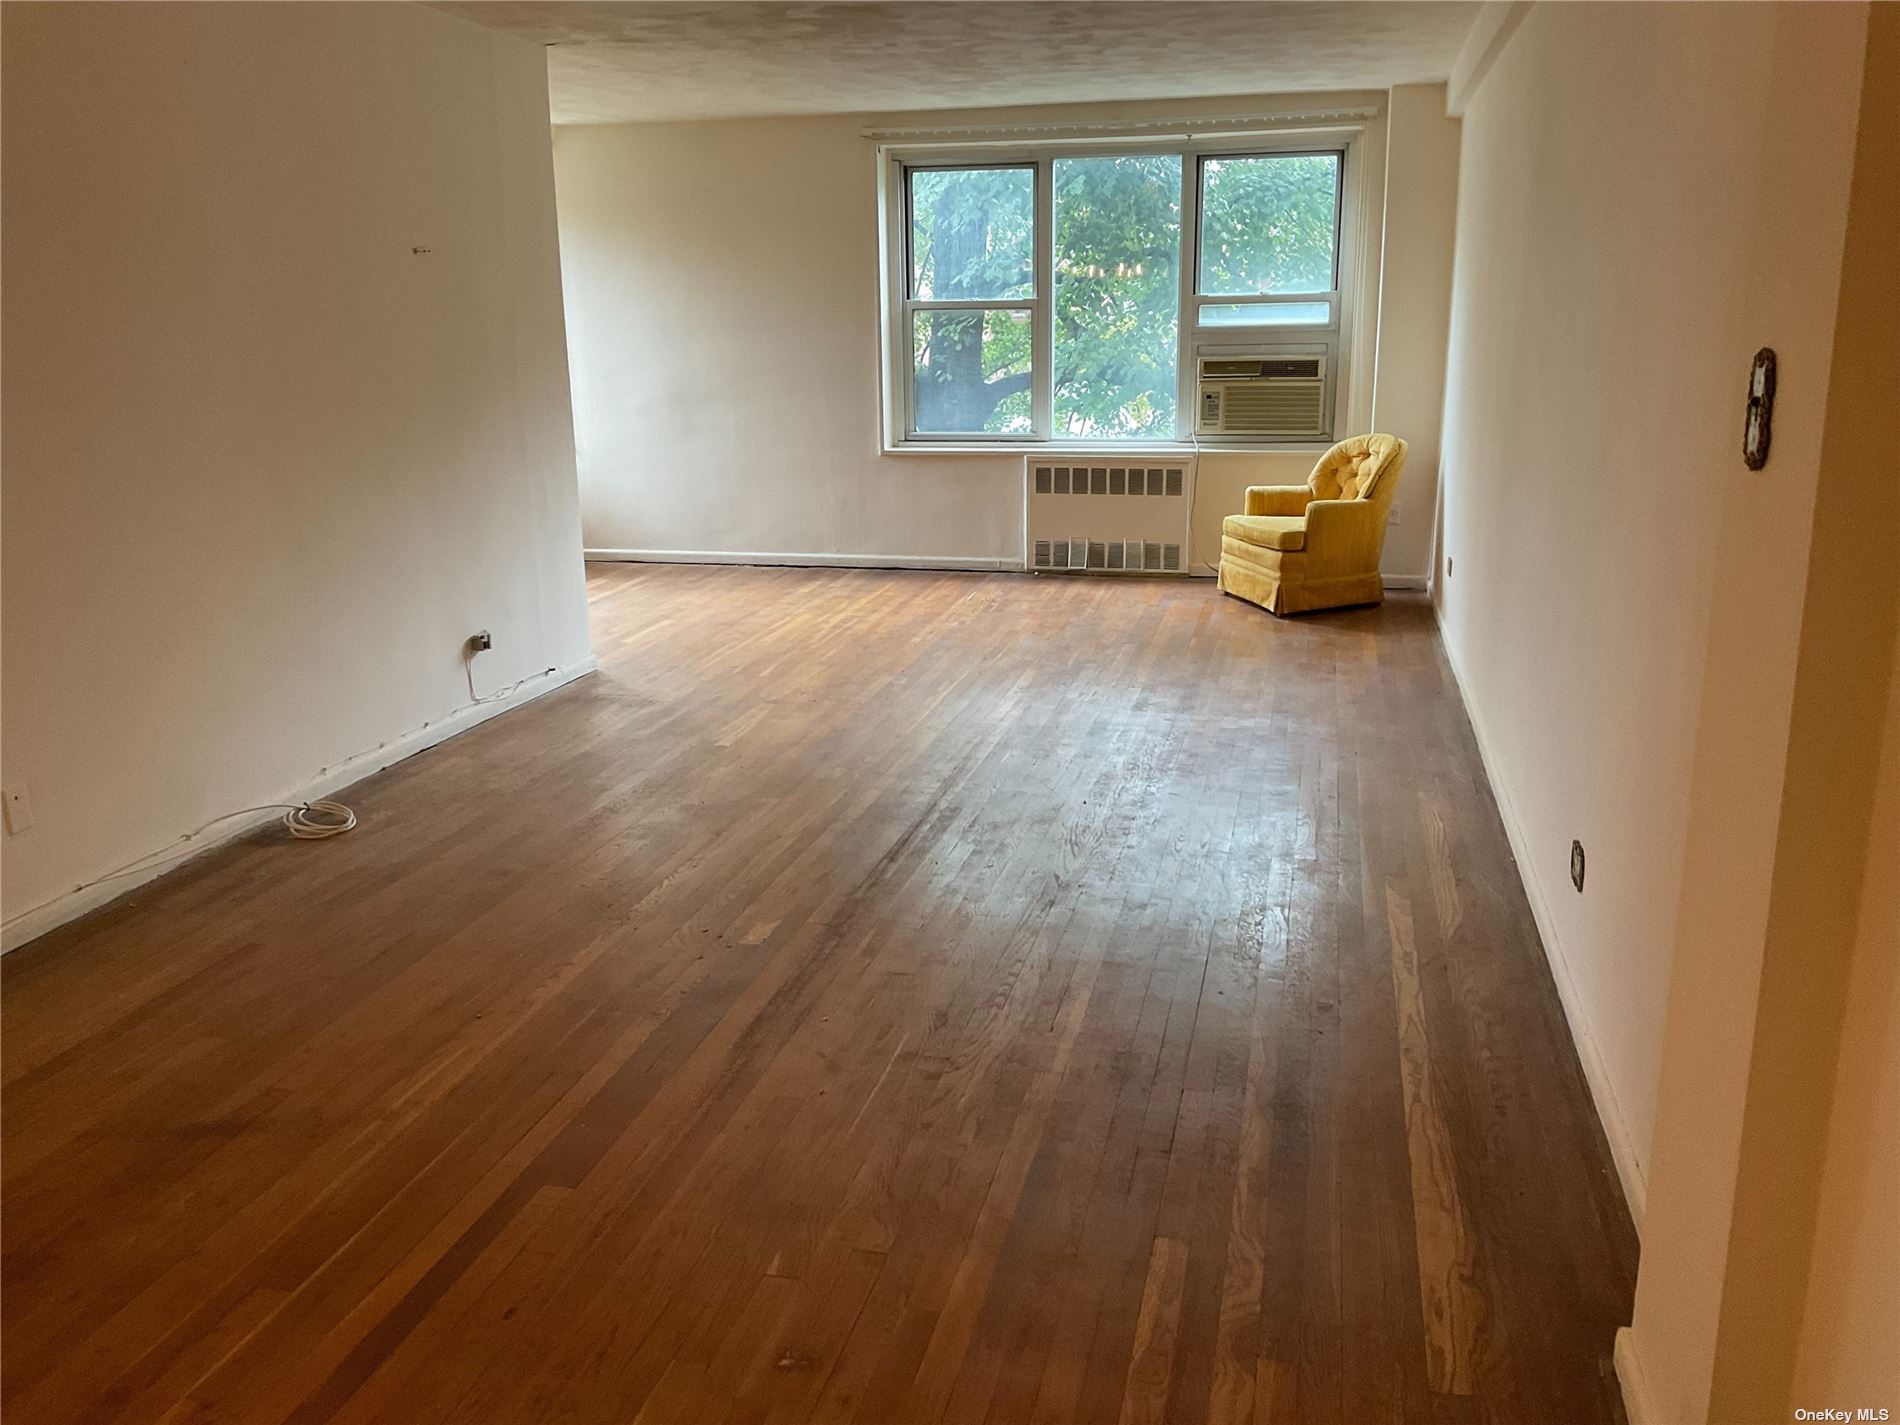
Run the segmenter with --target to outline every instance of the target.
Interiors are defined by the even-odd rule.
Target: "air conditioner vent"
[[[1224,394],[1223,429],[1228,432],[1308,431],[1317,428],[1321,420],[1323,388],[1320,382],[1263,382],[1230,386]]]
[[[1226,359],[1208,358],[1201,360],[1199,369],[1203,380],[1219,380],[1277,378],[1296,378],[1317,379],[1323,375],[1323,357],[1315,355],[1291,357],[1257,357]]]
[[[1259,377],[1262,373],[1262,361],[1256,358],[1236,359],[1220,359],[1211,358],[1200,361],[1200,375],[1203,380],[1228,379],[1240,378],[1247,379]]]
[[[1202,357],[1198,363],[1196,430],[1198,434],[1316,438],[1327,434],[1329,389],[1325,356],[1290,352],[1264,352],[1256,356],[1226,358]]]
[[[1263,360],[1260,364],[1262,377],[1318,379],[1322,376],[1322,358],[1316,357],[1280,358]]]

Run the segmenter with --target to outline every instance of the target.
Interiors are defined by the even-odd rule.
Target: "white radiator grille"
[[[1033,467],[1033,492],[1037,495],[1182,497],[1187,468],[1180,465],[1149,467],[1121,466],[1068,466],[1037,464]]]
[[[1025,464],[1025,565],[1032,570],[1121,574],[1183,574],[1188,572],[1185,554],[1192,492],[1193,463],[1161,460],[1136,462],[1125,456],[1070,456],[1065,459],[1030,457]]]
[[[1183,547],[1180,543],[1137,540],[1096,540],[1073,538],[1069,539],[1038,539],[1033,542],[1031,568],[1041,570],[1180,573],[1183,568]]]

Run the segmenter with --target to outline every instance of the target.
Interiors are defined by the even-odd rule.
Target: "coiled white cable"
[[[303,840],[327,839],[352,830],[358,822],[354,811],[340,802],[323,799],[303,802],[263,804],[223,814],[188,832],[169,845],[128,862],[118,868],[73,887],[72,894],[127,875],[139,873],[192,850],[198,838],[213,827],[232,820],[265,811],[282,810],[281,822],[292,838]],[[502,700],[526,684],[555,673],[554,667],[525,677],[486,697],[475,694],[472,673],[472,660],[465,660],[472,706]]]
[[[216,817],[185,834],[169,846],[135,859],[110,872],[75,886],[74,893],[121,877],[150,869],[155,864],[190,851],[197,838],[210,829],[231,820],[264,811],[283,810],[282,824],[294,839],[323,839],[341,834],[354,828],[358,819],[349,807],[330,799],[293,803],[264,804],[239,810]]]
[[[299,839],[322,839],[341,834],[354,828],[357,818],[349,807],[333,800],[319,800],[286,807],[283,823],[293,837]]]

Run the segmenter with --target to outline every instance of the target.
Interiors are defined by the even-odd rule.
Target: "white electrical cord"
[[[283,823],[292,836],[297,839],[323,839],[343,833],[355,828],[357,818],[349,807],[333,800],[318,800],[287,807]]]
[[[168,859],[187,854],[206,831],[228,821],[265,811],[282,810],[281,822],[292,838],[302,840],[326,839],[352,830],[358,822],[355,813],[347,806],[337,801],[321,799],[296,803],[271,803],[245,808],[215,817],[177,839],[169,846],[137,858],[105,874],[72,887],[73,894],[119,878],[149,870]],[[471,704],[482,704],[505,698],[527,683],[556,672],[553,668],[525,677],[495,693],[477,697],[473,683],[472,658],[465,659]]]
[[[311,840],[332,837],[354,829],[358,819],[350,808],[336,801],[317,800],[292,804],[284,803],[264,804],[227,813],[211,819],[181,837],[171,845],[128,862],[112,871],[74,887],[73,893],[128,875],[144,871],[167,858],[189,852],[198,837],[213,827],[234,819],[265,811],[283,810],[282,823],[293,838]]]
[[[1200,563],[1214,572],[1218,578],[1219,564],[1199,559],[1195,533],[1194,516],[1198,498],[1198,489],[1200,473],[1199,462],[1203,452],[1199,445],[1197,433],[1190,429],[1189,436],[1195,451],[1195,480],[1191,482],[1189,497],[1190,502],[1188,528],[1188,555],[1190,564]]]
[[[465,656],[465,669],[471,705],[478,705],[499,700],[507,697],[526,684],[554,674],[558,669],[553,667],[528,675],[494,693],[478,696],[473,682],[473,656]]]

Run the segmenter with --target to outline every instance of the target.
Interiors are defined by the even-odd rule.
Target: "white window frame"
[[[895,303],[897,314],[896,351],[903,364],[895,370],[903,421],[901,428],[905,442],[923,445],[1044,441],[1054,419],[1048,362],[1039,358],[1052,342],[1051,284],[1053,277],[1053,246],[1041,240],[1053,215],[1052,166],[1048,159],[1002,159],[986,153],[973,157],[940,157],[934,151],[928,159],[904,162],[896,172]],[[968,169],[1029,169],[1033,176],[1032,268],[1033,294],[1028,298],[947,300],[913,298],[910,291],[913,270],[910,173]],[[1031,323],[1031,431],[991,433],[923,433],[915,430],[915,394],[911,352],[917,311],[1028,311]]]
[[[884,449],[889,453],[956,450],[1187,449],[1309,450],[1315,442],[1194,435],[1196,354],[1269,345],[1326,354],[1330,427],[1336,435],[1346,409],[1355,356],[1354,321],[1366,304],[1364,287],[1377,268],[1364,251],[1371,164],[1364,152],[1365,123],[1317,127],[1258,128],[1207,134],[1180,134],[879,144],[878,156],[883,357],[881,371]],[[1060,157],[1123,156],[1143,154],[1177,154],[1181,160],[1180,292],[1178,297],[1176,434],[1172,440],[1110,441],[1055,436],[1053,409],[1053,161]],[[1340,154],[1335,247],[1335,287],[1333,292],[1224,297],[1200,294],[1199,208],[1202,165],[1207,158],[1316,154]],[[948,302],[910,298],[909,170],[965,167],[1033,167],[1035,171],[1034,294],[1029,298]],[[914,431],[912,336],[915,311],[960,308],[1029,310],[1031,323],[1031,430],[1026,433],[935,433]],[[1199,307],[1320,302],[1332,305],[1329,324],[1271,327],[1199,326]]]

